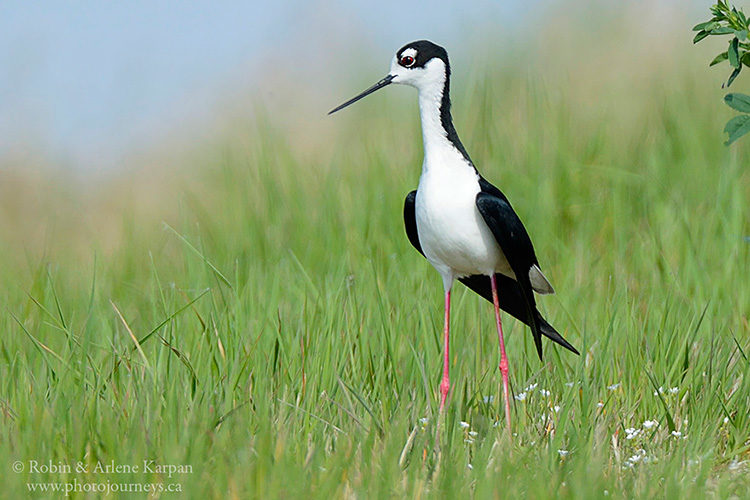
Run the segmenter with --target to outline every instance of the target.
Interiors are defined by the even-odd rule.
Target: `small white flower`
[[[429,420],[429,418],[425,417],[419,419],[420,424],[424,425],[423,426],[428,424]]]
[[[470,424],[464,421],[461,421],[459,424],[460,427],[463,428],[469,428],[470,426]]]
[[[474,431],[470,431],[469,434],[470,437],[473,438],[477,437],[478,436],[478,432]]]
[[[474,440],[470,438],[468,438],[463,441],[468,444],[473,444],[474,442]]]
[[[560,457],[564,457],[568,455],[569,453],[569,451],[564,449],[558,449],[557,451]]]
[[[723,420],[723,424],[724,422],[725,424],[729,422],[729,418],[727,417],[726,416]]]
[[[604,403],[600,401],[600,402],[597,403],[597,407],[600,408],[604,407]]]
[[[632,428],[626,428],[625,431],[626,435],[626,439],[631,440],[640,434],[641,430],[641,429],[634,428],[630,427]]]
[[[615,384],[609,385],[607,388],[608,390],[613,391],[620,387],[621,383],[617,383]]]
[[[672,431],[671,434],[673,437],[678,438],[682,436],[682,433],[680,431],[674,430],[676,431]]]
[[[494,396],[492,395],[488,395],[490,396],[485,396],[483,399],[484,403],[493,403],[494,401]]]
[[[637,452],[626,460],[626,466],[631,467],[643,460],[646,462],[648,461],[645,450],[639,449]]]
[[[533,383],[535,384],[531,384],[524,390],[527,391],[533,391],[538,385],[538,383]]]
[[[658,427],[659,423],[658,421],[654,420],[647,420],[643,422],[643,428],[646,429],[650,429],[656,427]]]
[[[473,465],[470,463],[467,464],[468,469],[473,470]]]
[[[609,491],[605,489],[603,492],[604,496],[609,496]]]
[[[493,424],[493,427],[498,427],[499,425],[499,421],[495,421]]]
[[[664,394],[664,390],[663,386],[660,386],[657,391],[654,391],[653,395],[656,396],[658,396],[660,394]]]
[[[558,405],[556,405],[553,408],[553,410],[555,413],[560,412],[558,411],[562,408]]]
[[[745,465],[749,463],[748,461],[738,461],[736,457],[729,465],[728,467],[730,471],[735,471],[743,469]]]
[[[550,391],[543,389],[542,390],[541,388],[540,393],[542,396],[547,397],[551,394]]]
[[[575,382],[567,382],[564,384],[568,387],[573,387],[574,383]]]
[[[526,399],[527,395],[527,393],[526,392],[522,392],[516,395],[515,394],[515,399],[519,401],[523,401]]]
[[[669,389],[669,393],[672,394],[677,394],[679,392],[679,388],[677,387],[673,387]]]

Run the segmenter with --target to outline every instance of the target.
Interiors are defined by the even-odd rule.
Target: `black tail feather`
[[[580,355],[579,351],[568,342],[544,319],[537,310],[537,322],[541,334],[556,343],[574,353]]]

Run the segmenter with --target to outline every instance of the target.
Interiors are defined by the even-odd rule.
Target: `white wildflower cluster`
[[[728,469],[733,472],[739,471],[743,471],[748,468],[749,464],[750,466],[750,461],[746,460],[740,461],[737,460],[737,458],[734,458],[732,462],[728,465]]]
[[[560,457],[566,457],[569,453],[569,451],[564,449],[558,449],[557,451]]]
[[[429,422],[429,418],[425,417],[419,419],[419,423],[420,423],[422,427],[426,427]]]
[[[519,393],[514,396],[516,400],[521,401],[526,400],[529,395],[538,387],[538,383],[533,383],[524,388],[522,392]],[[542,388],[538,391],[543,397],[547,397],[551,396],[551,391]]]
[[[470,424],[468,422],[462,421],[459,423],[459,427],[464,430],[465,436],[464,442],[468,444],[473,444],[478,436],[478,432],[471,430]]]
[[[660,425],[658,420],[646,419],[642,424],[641,428],[630,427],[625,429],[626,439],[631,440],[639,436],[642,432],[650,430],[655,429]]]
[[[607,388],[609,391],[613,391],[617,389],[622,385],[619,382],[608,386]]]
[[[659,422],[655,420],[647,420],[643,422],[643,428],[647,430],[654,428],[659,426]]]
[[[646,464],[651,463],[657,461],[653,458],[648,456],[644,449],[640,448],[630,457],[626,460],[624,464],[626,468],[631,468],[640,463]]]
[[[641,432],[641,428],[635,428],[631,427],[625,429],[626,437],[626,439],[631,440],[638,436]]]
[[[655,396],[662,395],[674,395],[679,393],[679,388],[677,387],[673,387],[666,389],[662,386],[660,386],[657,390],[653,392],[654,397]]]

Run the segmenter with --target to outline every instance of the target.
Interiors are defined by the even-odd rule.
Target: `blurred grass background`
[[[407,242],[400,219],[404,196],[417,185],[422,152],[416,98],[411,89],[386,89],[332,119],[323,113],[382,76],[392,54],[366,54],[344,81],[320,81],[313,90],[278,81],[284,99],[249,98],[249,103],[218,111],[210,135],[176,139],[120,171],[92,179],[60,169],[42,153],[5,157],[0,174],[0,331],[0,411],[3,496],[27,494],[27,481],[90,481],[179,483],[185,496],[222,498],[323,496],[356,497],[475,495],[479,497],[741,497],[747,494],[750,457],[750,286],[748,140],[724,148],[721,129],[732,112],[721,103],[720,72],[706,68],[715,47],[691,47],[690,21],[667,9],[643,20],[636,9],[613,12],[586,7],[547,12],[532,35],[511,41],[489,36],[485,43],[452,52],[454,116],[459,133],[482,174],[503,189],[528,227],[542,265],[559,294],[540,300],[545,315],[583,354],[578,358],[545,344],[545,364],[538,363],[526,327],[507,319],[514,405],[514,442],[504,439],[497,356],[491,307],[471,294],[457,290],[453,318],[452,389],[439,460],[433,455],[441,345],[442,299],[438,276]],[[192,474],[13,474],[13,461],[141,463],[143,459],[194,466]],[[597,19],[598,29],[587,30],[587,15]]]

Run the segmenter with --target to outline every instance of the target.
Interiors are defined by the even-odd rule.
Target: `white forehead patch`
[[[401,53],[401,57],[409,56],[415,58],[416,58],[417,53],[416,49],[412,48],[408,48]]]

